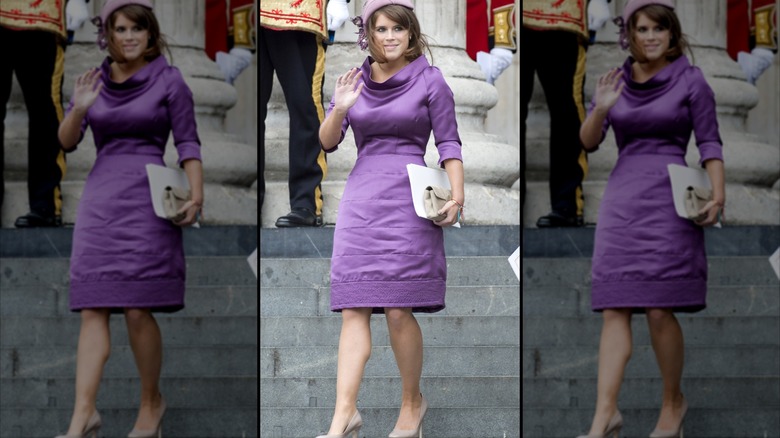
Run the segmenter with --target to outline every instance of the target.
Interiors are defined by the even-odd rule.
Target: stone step
[[[236,376],[257,376],[257,345],[212,346],[177,346],[165,344],[167,340],[172,337],[170,333],[163,333],[163,358],[162,377]],[[64,377],[69,378],[75,376],[76,354],[76,337],[71,346],[37,347],[0,347],[0,378],[45,377],[55,379]],[[119,377],[137,377],[138,373],[130,347],[123,345],[111,347],[111,355],[104,369],[104,378]]]
[[[780,418],[777,414],[778,406],[733,406],[721,409],[698,408],[695,404],[691,404],[684,425],[684,437],[690,438],[776,437],[780,435]],[[587,433],[593,417],[593,409],[552,409],[537,408],[533,409],[523,409],[522,437],[547,438],[568,438]],[[619,437],[635,438],[647,437],[657,424],[660,401],[656,409],[637,410],[620,408],[625,423]]]
[[[584,290],[590,288],[591,258],[522,258],[522,286],[524,291],[538,287],[578,287]],[[752,256],[748,257],[708,257],[708,285],[713,286],[770,286],[777,287],[778,279],[771,267],[767,257]]]
[[[511,286],[448,286],[446,292],[446,308],[433,316],[518,316],[520,311],[520,285]],[[261,318],[270,317],[293,316],[316,316],[340,318],[340,313],[330,312],[330,287],[263,287],[262,292],[262,305],[260,309]]]
[[[722,376],[745,377],[777,377],[780,373],[777,366],[780,361],[780,345],[737,345],[711,347],[694,345],[686,345],[684,379],[692,377],[717,377]],[[598,347],[567,347],[563,348],[557,346],[523,347],[522,354],[522,378],[567,378],[578,379],[584,377],[589,378],[596,375],[598,360]],[[660,377],[654,352],[650,345],[635,345],[625,371],[625,378],[640,377]]]
[[[172,377],[161,378],[160,386],[169,406],[176,409],[195,409],[257,406],[258,396],[257,391],[258,385],[257,376]],[[73,405],[75,394],[75,376],[55,378],[44,377],[22,378],[13,378],[5,380],[3,390],[0,394],[0,404],[3,408],[10,407],[17,409],[69,408]],[[103,378],[98,393],[97,404],[100,410],[111,409],[130,409],[137,408],[140,392],[140,381],[138,377]]]
[[[436,407],[443,408],[470,407],[519,407],[520,393],[520,384],[519,377],[496,376],[470,377],[440,377],[423,375],[421,379],[421,390],[423,394],[436,394]],[[335,406],[336,388],[336,377],[297,377],[295,378],[265,378],[260,381],[262,389],[261,408],[278,408],[331,407]],[[358,400],[359,406],[384,407],[396,407],[400,405],[401,389],[401,381],[399,377],[367,377],[362,380]]]
[[[236,438],[257,437],[257,408],[253,406],[237,406],[198,408],[191,408],[169,405],[164,418],[162,433],[167,438]],[[44,409],[4,408],[0,409],[0,423],[2,427],[2,436],[10,438],[22,437],[27,438],[50,438],[56,434],[66,433],[72,414],[72,407],[54,409],[50,407]],[[100,432],[99,437],[125,437],[133,427],[137,414],[137,407],[125,409],[100,409],[103,427]]]
[[[702,317],[759,316],[772,316],[776,317],[780,315],[780,294],[778,294],[778,286],[715,286],[710,282],[707,292],[707,309],[701,312],[690,314],[677,314],[681,316],[696,318]],[[577,284],[577,285],[545,287],[531,287],[523,289],[522,309],[524,315],[532,316],[567,317],[587,316],[600,318],[600,314],[591,311],[591,287]]]
[[[257,345],[257,316],[231,316],[168,317],[158,313],[155,317],[164,336],[165,348],[172,346],[199,346],[204,348],[234,346]],[[20,347],[55,347],[68,346],[75,350],[80,330],[80,318],[76,316],[65,318],[49,318],[22,316],[5,316],[0,321],[0,344],[3,348]],[[129,346],[129,341],[124,317],[112,317],[109,324],[113,346]]]
[[[520,359],[519,346],[449,347],[426,346],[424,353],[423,375],[434,375],[444,377],[505,376],[517,376]],[[337,351],[336,346],[328,347],[314,346],[310,347],[260,347],[260,378],[276,377],[291,378],[306,376],[311,377],[325,376],[331,377],[336,375]],[[365,368],[364,377],[377,377],[398,376],[398,371],[391,346],[374,346],[371,351],[371,356]]]
[[[684,376],[682,383],[682,391],[688,399],[690,406],[699,409],[723,409],[737,406],[758,408],[775,406],[780,409],[780,376],[764,377],[736,377],[722,376],[703,378]],[[524,378],[522,383],[523,387],[523,409],[595,409],[597,380],[595,376],[588,378]],[[641,409],[658,410],[662,397],[663,380],[659,378],[626,378],[621,386],[618,403],[621,409]]]
[[[258,288],[257,284],[249,286],[195,286],[187,284],[185,294],[185,308],[178,312],[170,314],[156,314],[172,318],[187,318],[223,316],[257,316]],[[68,316],[77,317],[77,313],[71,312],[69,308],[69,289],[67,285],[58,284],[46,286],[23,286],[4,289],[0,296],[0,316],[50,317],[64,317]]]
[[[271,287],[310,287],[325,286],[330,284],[330,259],[261,258],[259,264],[260,287],[264,289]],[[518,284],[518,280],[509,264],[507,257],[447,257],[447,285],[456,286],[506,286]]]
[[[0,290],[6,291],[19,287],[35,287],[44,288],[54,286],[67,286],[69,282],[69,258],[1,258],[0,263]],[[212,257],[198,256],[186,258],[187,284],[197,286],[254,286],[258,283],[247,262],[247,256],[222,256]]]
[[[518,437],[520,428],[520,410],[516,407],[486,408],[479,407],[457,408],[446,408],[438,407],[438,396],[431,394],[430,404],[424,423],[423,431],[425,438]],[[333,413],[333,408],[321,408],[310,407],[297,409],[283,408],[262,408],[260,419],[260,436],[272,438],[310,438],[319,434],[327,433]],[[398,407],[388,408],[365,407],[358,405],[364,424],[358,437],[383,437],[392,431],[398,416]]]
[[[473,316],[425,316],[421,314],[416,316],[424,337],[426,348],[430,346],[517,346],[520,333],[520,316],[493,316],[489,317]],[[320,346],[338,346],[342,323],[341,318],[319,317],[264,317],[260,324],[260,342],[263,347],[297,347]],[[390,346],[390,341],[385,318],[371,318],[372,346]]]
[[[677,314],[685,339],[685,346],[722,346],[728,348],[735,345],[745,346],[780,345],[780,317],[776,316],[687,317],[682,314]],[[537,317],[523,317],[523,347],[547,347],[554,346],[558,348],[589,346],[598,349],[602,326],[602,317],[571,318],[541,316]],[[636,315],[632,320],[632,341],[635,346],[651,345],[646,318]]]

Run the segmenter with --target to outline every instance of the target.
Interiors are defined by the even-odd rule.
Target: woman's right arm
[[[341,128],[348,111],[356,102],[363,88],[364,84],[362,80],[356,88],[357,83],[362,74],[362,70],[353,68],[337,79],[334,95],[334,106],[332,110],[328,115],[321,125],[319,132],[319,138],[323,149],[327,151],[337,146],[341,139]]]
[[[580,133],[580,139],[585,150],[590,151],[595,150],[601,142],[603,135],[602,131],[604,122],[610,109],[616,104],[625,86],[625,82],[619,82],[623,70],[617,69],[613,69],[600,77],[597,86],[595,94],[595,106],[581,126]]]
[[[79,142],[81,135],[81,126],[89,108],[93,105],[100,93],[104,83],[100,80],[101,73],[100,69],[94,68],[89,70],[77,78],[75,83],[72,101],[72,108],[60,124],[58,131],[58,138],[62,147],[66,151],[73,150]]]
[[[63,150],[68,151],[74,150],[81,137],[81,125],[83,120],[86,115],[86,110],[80,109],[73,107],[60,124],[58,131],[58,137]]]

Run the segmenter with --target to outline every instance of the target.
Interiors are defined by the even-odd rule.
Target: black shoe
[[[574,216],[568,217],[556,212],[552,212],[547,215],[539,218],[536,224],[538,228],[547,228],[570,227],[580,227],[584,226],[584,220],[582,216]]]
[[[319,227],[323,226],[322,216],[318,216],[309,210],[302,208],[293,208],[290,213],[277,219],[275,225],[280,228],[297,227]]]
[[[16,219],[14,226],[17,228],[28,228],[51,227],[62,227],[62,220],[61,216],[44,216],[34,212],[29,212],[29,213]]]

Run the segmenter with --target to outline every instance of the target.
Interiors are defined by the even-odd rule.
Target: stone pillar
[[[465,24],[466,0],[426,0],[415,2],[415,10],[424,34],[428,35],[435,66],[441,69],[454,94],[459,132],[462,140],[466,185],[466,219],[468,224],[519,224],[519,189],[510,187],[519,179],[519,156],[518,145],[508,145],[504,139],[486,133],[484,127],[487,111],[496,104],[498,97],[496,89],[484,81],[480,68],[465,52]],[[266,191],[262,222],[264,227],[272,227],[276,218],[290,211],[287,187],[288,146],[289,120],[281,87],[275,80],[266,123]],[[352,67],[360,66],[369,52],[361,52],[355,42],[357,29],[350,21],[336,33],[336,42],[327,48],[324,93],[324,104],[327,109],[332,96],[336,78]],[[324,221],[329,224],[335,223],[338,205],[347,175],[353,166],[357,155],[353,134],[350,128],[337,152],[328,155],[328,173],[323,184],[324,202]],[[429,166],[436,167],[438,156],[432,134],[424,157]],[[349,4],[351,17],[362,11],[363,1],[355,0]]]
[[[777,224],[780,220],[780,192],[769,187],[780,178],[780,159],[777,146],[764,143],[762,139],[745,132],[747,114],[757,103],[759,98],[756,88],[746,82],[738,64],[730,59],[726,51],[726,0],[676,0],[676,11],[681,21],[683,32],[688,35],[694,56],[693,63],[701,68],[716,96],[718,119],[723,143],[727,185],[726,198],[726,219],[729,224]],[[528,122],[528,198],[526,202],[525,223],[530,224],[550,207],[547,183],[548,176],[549,120],[541,88],[537,81]],[[598,31],[596,44],[588,49],[585,101],[589,106],[599,76],[610,68],[620,66],[627,55],[617,44],[617,28],[611,22],[603,29]],[[609,174],[617,159],[617,148],[611,131],[598,152],[588,155],[590,170],[584,185],[586,222],[596,222],[599,203]],[[697,166],[699,154],[693,134],[686,158],[689,166]],[[614,16],[620,15],[627,0],[615,0],[610,5]]]
[[[257,190],[250,188],[257,178],[257,150],[224,131],[225,112],[236,103],[236,90],[225,82],[216,64],[207,57],[204,51],[205,0],[153,0],[155,13],[170,46],[174,65],[179,68],[193,93],[204,164],[205,196],[204,216],[208,224],[257,224]],[[27,117],[20,89],[14,84],[6,120],[6,175],[9,180],[6,189],[6,203],[3,209],[2,224],[10,227],[15,217],[27,211],[26,179]],[[74,223],[76,209],[85,179],[95,160],[95,149],[92,134],[88,131],[76,152],[67,155],[67,172],[63,182],[63,218],[66,223]],[[63,106],[67,107],[76,77],[88,69],[101,63],[108,52],[100,52],[95,42],[96,27],[88,21],[76,34],[75,41],[66,51]],[[175,166],[177,157],[171,135],[164,160],[171,166]],[[97,15],[105,0],[96,0],[88,4],[92,17]]]

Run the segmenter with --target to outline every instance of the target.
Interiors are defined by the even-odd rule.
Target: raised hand
[[[600,77],[598,83],[595,96],[596,104],[596,108],[606,112],[616,104],[625,86],[625,81],[620,80],[623,73],[623,69],[613,69]]]
[[[101,71],[97,68],[93,68],[78,77],[75,84],[73,96],[74,108],[85,111],[94,104],[103,86],[103,83],[100,79]]]
[[[362,74],[362,70],[354,68],[338,78],[336,82],[334,97],[335,108],[345,112],[355,104],[364,86],[364,82],[361,81],[359,85],[355,86]]]

